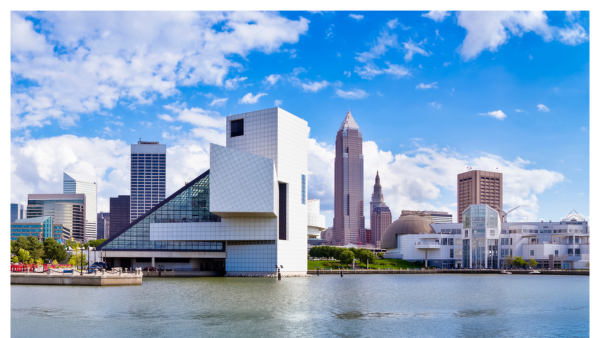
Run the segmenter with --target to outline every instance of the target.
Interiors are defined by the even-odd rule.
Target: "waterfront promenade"
[[[45,272],[41,273],[35,273],[11,272],[11,285],[66,285],[89,286],[115,286],[138,285],[142,285],[143,274],[140,270],[131,272],[99,272],[96,274],[91,274],[85,273],[81,276],[78,271],[73,273],[53,272],[49,273]]]
[[[348,269],[344,269],[343,274],[355,275],[360,274],[499,274],[503,270],[497,269],[443,269],[395,270],[356,269],[354,270]],[[589,276],[589,270],[567,270],[555,269],[553,270],[537,270],[542,275],[574,275]],[[318,273],[326,275],[335,274],[340,274],[340,269],[328,270],[319,269]],[[529,274],[532,270],[518,269],[507,270],[513,274]],[[308,270],[308,274],[316,276],[317,274],[317,270]]]

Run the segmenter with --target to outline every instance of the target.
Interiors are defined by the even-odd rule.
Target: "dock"
[[[142,281],[143,275],[141,271],[125,272],[111,272],[107,271],[94,274],[89,274],[85,273],[81,276],[79,272],[67,273],[57,272],[49,271],[51,272],[35,273],[11,272],[11,285],[65,285],[88,286],[115,286],[142,285]]]
[[[386,270],[364,269],[358,269],[354,270],[350,269],[343,269],[343,275],[370,274],[499,274],[503,270],[497,269],[430,269],[408,270]],[[556,269],[554,270],[537,270],[542,275],[576,275],[589,276],[589,270],[564,270]],[[340,274],[340,269],[330,270],[320,270],[318,272],[323,275]],[[532,270],[518,269],[507,270],[514,275],[519,274],[528,274]],[[308,270],[307,273],[313,276],[317,276],[317,270]]]

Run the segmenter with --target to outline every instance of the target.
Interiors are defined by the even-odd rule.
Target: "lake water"
[[[549,337],[589,337],[589,276],[493,275],[441,274],[436,275],[346,275],[342,278],[336,275],[305,278],[285,278],[281,281],[265,278],[144,278],[143,286],[113,287],[40,286],[11,286],[11,337],[288,337],[396,337],[401,336],[418,337],[521,337],[526,336]]]

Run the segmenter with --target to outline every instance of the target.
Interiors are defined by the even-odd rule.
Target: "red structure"
[[[372,231],[371,229],[367,229],[365,230],[366,236],[366,241],[367,243],[371,243],[371,237]]]

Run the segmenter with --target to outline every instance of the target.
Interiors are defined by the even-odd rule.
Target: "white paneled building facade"
[[[308,213],[307,218],[307,225],[308,223],[307,232],[308,238],[321,239],[321,231],[325,231],[325,216],[320,214],[320,199],[308,199],[307,209]]]
[[[308,127],[307,122],[280,108],[273,108],[238,115],[228,116],[226,120],[226,146],[210,144],[210,169],[156,206],[121,232],[98,247],[113,265],[143,267],[160,263],[177,269],[221,271],[229,275],[260,274],[273,274],[280,268],[282,275],[305,275],[307,270],[306,251],[307,225],[307,183]]]
[[[516,222],[500,223],[498,212],[485,205],[471,205],[463,214],[463,223],[430,223],[432,231],[417,230],[421,233],[398,233],[393,223],[389,233],[384,234],[387,251],[385,257],[421,262],[428,265],[443,268],[500,268],[505,266],[504,257],[522,257],[526,262],[533,258],[538,262],[537,268],[578,269],[589,269],[589,230],[588,221],[574,211],[558,222]]]

